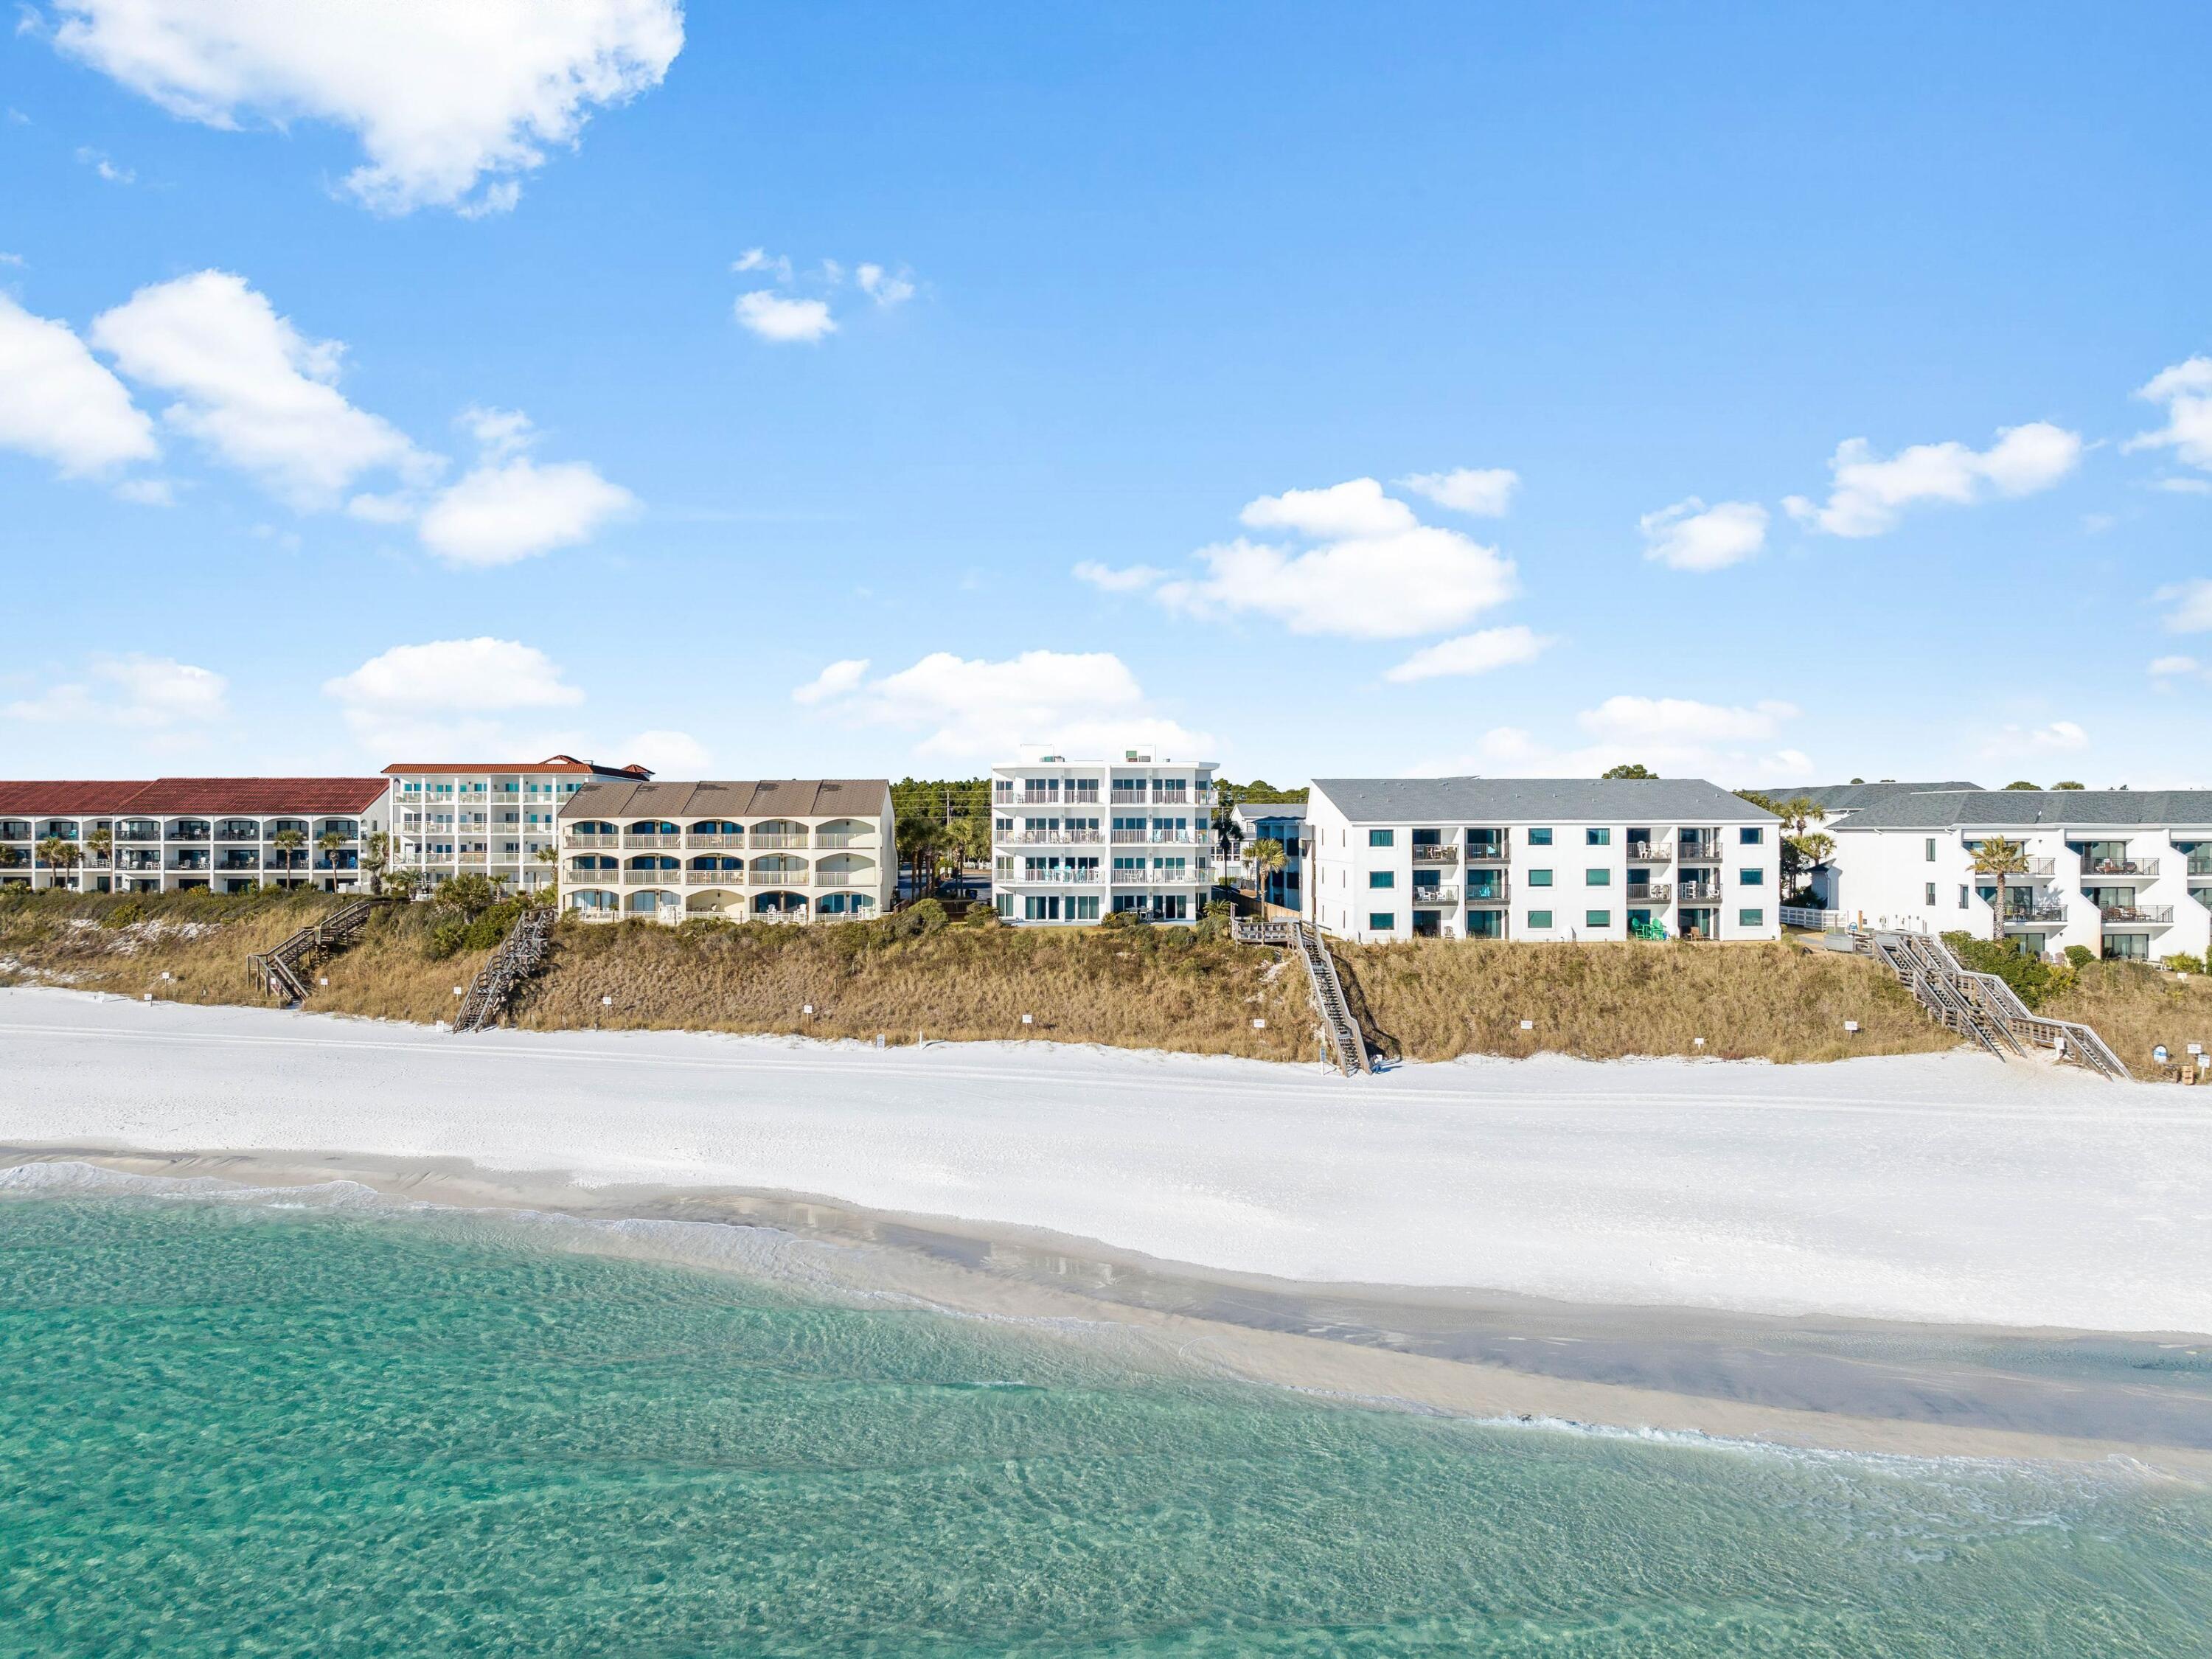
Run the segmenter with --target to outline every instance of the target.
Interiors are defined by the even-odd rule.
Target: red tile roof
[[[0,781],[0,815],[33,816],[55,814],[68,816],[106,814],[120,811],[131,796],[147,787],[145,780],[115,781]]]
[[[134,781],[40,781],[0,782],[0,813],[20,815],[215,814],[360,813],[380,799],[390,787],[383,778],[179,777]]]
[[[581,774],[605,776],[628,776],[647,780],[652,775],[648,769],[634,763],[619,769],[580,759],[563,754],[558,754],[536,763],[394,763],[384,769],[385,774],[475,775]]]

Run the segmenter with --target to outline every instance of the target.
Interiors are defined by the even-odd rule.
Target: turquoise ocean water
[[[549,1223],[128,1197],[44,1196],[0,1201],[0,1654],[60,1655],[1353,1654],[2171,1656],[2212,1652],[2212,1499],[2132,1474],[1782,1453],[1462,1421],[1321,1402],[1296,1394],[1146,1373],[1067,1340],[899,1306],[822,1305],[742,1278],[549,1243]]]

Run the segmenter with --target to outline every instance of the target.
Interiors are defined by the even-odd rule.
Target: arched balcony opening
[[[874,860],[854,854],[838,854],[819,860],[815,870],[815,885],[827,889],[873,889],[880,884],[880,867]]]
[[[816,902],[816,912],[819,916],[845,919],[867,919],[877,912],[875,895],[865,892],[832,892],[822,895]]]
[[[845,818],[834,820],[819,826],[815,834],[815,846],[823,848],[840,848],[859,846],[873,846],[877,844],[878,829],[875,824],[860,819]]]
[[[758,917],[772,920],[800,920],[807,914],[808,902],[804,895],[785,891],[770,891],[756,895],[751,901],[753,914]]]
[[[809,845],[808,833],[804,824],[787,819],[773,819],[755,824],[749,834],[750,845],[757,848],[803,848]]]

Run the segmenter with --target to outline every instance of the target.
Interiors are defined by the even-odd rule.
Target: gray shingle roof
[[[2041,826],[2212,825],[2212,790],[2076,791],[2010,791],[1972,790],[1895,796],[1858,811],[1833,827],[1835,833],[1892,829],[2037,827]]]
[[[886,779],[739,781],[658,783],[597,781],[584,784],[561,806],[562,819],[594,818],[731,819],[781,817],[805,817],[842,814],[873,819],[889,809],[890,787]]]
[[[1826,812],[1855,811],[1897,795],[1935,792],[1977,792],[1982,787],[1969,781],[1903,782],[1887,781],[1882,782],[1781,787],[1770,792],[1775,798],[1787,800],[1803,798]]]
[[[1460,777],[1389,779],[1315,779],[1312,790],[1327,797],[1351,823],[1425,823],[1545,822],[1670,824],[1775,822],[1775,816],[1702,779],[1531,779]]]

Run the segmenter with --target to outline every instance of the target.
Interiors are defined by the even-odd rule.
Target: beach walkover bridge
[[[354,941],[374,910],[376,901],[360,897],[345,903],[319,921],[296,931],[270,951],[248,956],[248,973],[271,994],[291,1005],[303,1001],[308,994],[309,977],[317,963]]]
[[[2047,1018],[2033,1013],[2005,981],[1995,975],[1966,969],[1942,939],[1909,931],[1838,930],[1853,951],[1872,957],[1891,970],[1930,1015],[2000,1059],[2027,1056],[2031,1048],[2045,1048],[2059,1059],[2074,1060],[2110,1080],[2127,1080],[2132,1074],[2094,1029],[2081,1023]]]
[[[523,985],[538,974],[550,953],[556,913],[549,903],[527,908],[465,990],[450,1030],[457,1034],[484,1029],[495,1022]]]
[[[1237,942],[1274,946],[1293,951],[1304,966],[1312,1000],[1333,1060],[1344,1075],[1370,1074],[1372,1068],[1364,1033],[1352,1012],[1333,957],[1317,927],[1305,920],[1249,920],[1239,918],[1231,921],[1231,936]]]

